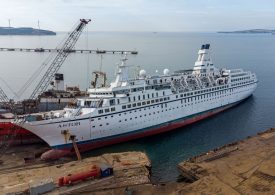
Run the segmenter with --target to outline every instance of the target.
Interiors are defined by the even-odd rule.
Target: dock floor
[[[84,181],[73,185],[57,188],[49,194],[58,194],[77,193],[89,191],[96,191],[119,188],[129,186],[150,183],[150,161],[146,154],[141,152],[130,152],[106,154],[96,157],[89,157],[79,161],[68,159],[64,159],[53,162],[45,162],[39,161],[31,162],[28,166],[28,163],[24,163],[22,159],[22,151],[17,153],[11,153],[9,158],[5,157],[0,170],[0,194],[4,194],[14,192],[22,192],[29,188],[29,184],[34,182],[36,183],[48,179],[52,180],[56,186],[60,177],[89,170],[91,169],[92,165],[108,164],[112,166],[114,171],[113,175],[108,177]]]
[[[193,182],[192,184],[186,186],[179,191],[179,194],[228,194],[232,195],[247,194],[264,194],[268,195],[275,194],[275,129],[270,129],[270,130],[260,133],[256,136],[250,137],[244,140],[224,146],[197,157],[192,158],[179,164],[178,166],[186,180]]]

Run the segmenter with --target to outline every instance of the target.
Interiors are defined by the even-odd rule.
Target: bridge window
[[[115,100],[113,99],[110,100],[110,105],[113,106],[111,105],[115,105]]]
[[[98,114],[102,114],[103,112],[103,110],[98,110]]]

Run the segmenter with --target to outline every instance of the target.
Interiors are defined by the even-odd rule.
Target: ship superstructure
[[[147,75],[145,70],[141,70],[137,78],[133,79],[129,77],[128,72],[129,66],[126,64],[127,58],[123,58],[118,66],[115,80],[108,86],[92,88],[88,90],[89,97],[78,99],[76,108],[66,108],[62,111],[51,112],[50,114],[44,114],[36,120],[26,122],[22,126],[40,137],[44,140],[53,148],[52,152],[60,151],[71,152],[73,147],[69,137],[74,136],[80,151],[85,151],[91,149],[159,133],[171,130],[197,121],[215,114],[233,106],[250,96],[257,87],[257,78],[255,74],[241,69],[234,69],[232,70],[215,68],[210,57],[210,44],[204,44],[198,52],[198,58],[192,70],[182,70],[171,73],[168,69],[164,70],[162,75],[154,76]],[[54,153],[49,154],[54,156]]]

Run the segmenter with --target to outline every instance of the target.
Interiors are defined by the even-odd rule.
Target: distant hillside
[[[46,30],[36,29],[28,27],[22,27],[18,28],[10,27],[0,27],[0,35],[56,35],[56,33],[52,31]]]
[[[244,33],[255,34],[266,33],[270,33],[274,34],[275,32],[275,30],[261,29],[252,29],[250,30],[233,31],[221,31],[217,33]]]

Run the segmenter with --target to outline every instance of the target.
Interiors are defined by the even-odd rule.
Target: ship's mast
[[[125,55],[124,58],[121,59],[121,63],[118,66],[118,70],[116,74],[116,78],[114,82],[112,83],[111,84],[112,87],[126,86],[127,84],[128,78],[129,80],[128,73],[128,67],[130,66],[126,65],[127,57],[127,55]]]

